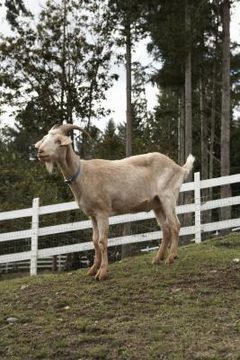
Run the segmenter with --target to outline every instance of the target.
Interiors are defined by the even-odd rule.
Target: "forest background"
[[[195,171],[201,171],[201,179],[240,173],[240,118],[239,114],[240,84],[240,59],[239,44],[230,40],[230,13],[238,1],[222,0],[171,0],[107,0],[69,0],[47,1],[37,18],[32,15],[23,0],[0,1],[1,8],[6,10],[6,18],[11,27],[11,34],[0,36],[0,110],[10,109],[9,124],[2,124],[0,132],[0,211],[29,207],[34,197],[40,197],[42,205],[73,200],[71,194],[56,169],[51,178],[38,162],[33,144],[38,140],[57,122],[76,123],[88,130],[93,139],[91,143],[83,136],[76,133],[74,143],[76,151],[85,159],[94,158],[117,159],[134,154],[156,151],[166,154],[182,165],[190,152],[196,156]],[[118,74],[113,71],[113,65],[124,64],[126,71],[126,105],[126,123],[116,124],[105,102],[107,92],[118,79]],[[151,64],[145,65],[133,60],[133,54],[138,44],[145,39],[147,51],[153,60]],[[157,90],[157,102],[153,110],[148,111],[145,85],[149,83],[154,84]],[[98,119],[109,119],[103,132],[99,130]],[[222,198],[231,194],[230,187],[222,187]],[[206,190],[203,196],[207,199],[213,198],[214,194]],[[223,219],[230,216],[226,207]]]

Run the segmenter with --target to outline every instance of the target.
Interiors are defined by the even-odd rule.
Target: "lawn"
[[[179,258],[173,266],[161,265],[151,265],[152,254],[143,255],[125,259],[110,266],[110,279],[104,282],[98,282],[86,276],[86,270],[81,270],[70,273],[44,274],[36,277],[27,277],[0,281],[0,360],[18,360],[53,359],[60,360],[125,359],[148,360],[181,359],[240,359],[240,261],[240,235],[231,235],[227,237],[206,241],[199,245],[193,244],[179,248]],[[9,317],[15,318],[15,323],[9,323]]]

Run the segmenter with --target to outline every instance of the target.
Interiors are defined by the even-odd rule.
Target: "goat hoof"
[[[169,256],[165,263],[167,265],[172,265],[174,262],[175,257],[176,259],[175,255],[174,257],[171,256],[170,258]]]
[[[102,270],[100,268],[95,277],[96,280],[102,281],[107,279],[108,278],[108,274],[106,270]]]
[[[87,275],[91,276],[95,276],[97,274],[98,270],[95,266],[93,266],[88,270]]]
[[[156,256],[156,257],[153,258],[152,263],[154,265],[160,265],[162,263],[163,259],[160,258]]]

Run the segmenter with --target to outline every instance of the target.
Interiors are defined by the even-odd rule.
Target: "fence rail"
[[[70,202],[45,206],[39,206],[39,198],[34,198],[32,208],[4,212],[0,213],[0,222],[3,221],[31,217],[31,228],[23,230],[4,233],[0,233],[0,244],[16,240],[25,239],[31,239],[31,250],[12,254],[0,255],[0,264],[7,264],[26,260],[30,261],[30,274],[33,275],[37,274],[37,269],[38,259],[48,258],[53,256],[94,249],[92,242],[87,242],[42,249],[38,249],[38,241],[39,237],[87,229],[91,228],[91,222],[88,220],[44,227],[39,227],[39,217],[43,215],[79,209],[75,202]],[[240,183],[240,174],[227,176],[205,180],[200,180],[200,172],[194,173],[194,181],[182,185],[181,192],[194,191],[194,203],[181,205],[177,207],[177,214],[194,213],[194,225],[181,228],[180,235],[193,235],[196,243],[201,243],[202,233],[217,231],[225,229],[236,228],[240,226],[240,213],[238,218],[208,223],[201,223],[202,214],[204,211],[211,210],[227,206],[240,205],[240,196],[236,196],[203,202],[201,198],[201,190],[203,189],[230,184]],[[109,239],[109,246],[112,246],[156,240],[162,237],[161,231],[153,231],[140,234],[124,236]],[[110,218],[110,225],[120,224],[130,222],[135,222],[154,218],[154,214],[152,211],[148,213],[142,213],[114,216]]]

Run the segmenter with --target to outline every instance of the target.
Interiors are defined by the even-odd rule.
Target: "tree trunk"
[[[203,179],[207,179],[208,177],[208,125],[206,122],[206,118],[204,112],[204,98],[203,89],[202,78],[200,78],[199,88],[200,96],[200,114],[201,134],[201,174]]]
[[[185,62],[185,162],[188,155],[192,153],[192,67],[191,60],[192,56],[191,51],[191,23],[190,8],[187,0],[185,0],[185,44],[187,51]],[[186,226],[191,225],[192,219],[192,214],[191,213],[184,215],[184,222]],[[185,204],[191,203],[192,199],[192,194],[188,191],[185,195]],[[190,179],[189,177],[189,182],[192,178],[192,174]]]
[[[62,123],[65,119],[64,106],[64,100],[66,84],[66,71],[65,67],[66,63],[66,23],[67,17],[66,0],[64,0],[62,1],[63,11],[63,33],[62,52],[62,56],[61,63],[62,61],[61,67],[62,65],[61,84],[61,100],[60,104],[61,114],[61,121]]]
[[[201,76],[200,77],[199,83],[200,105],[200,114],[201,136],[201,178],[203,179],[207,179],[208,177],[208,125],[206,121],[204,102],[204,91],[203,80]],[[204,189],[202,190],[202,194],[203,202],[204,202],[208,201],[209,195],[209,189]],[[210,220],[210,215],[211,215],[208,210],[204,212],[203,221],[204,223],[208,223]]]
[[[184,128],[185,122],[185,111],[184,106],[185,108],[184,99],[184,88],[182,87],[180,91],[179,106],[178,126],[178,164],[182,166],[183,165],[184,165],[185,160],[184,141],[184,132],[185,126]]]
[[[132,154],[132,76],[132,72],[131,45],[131,27],[129,19],[127,19],[125,28],[126,34],[126,157],[133,155]],[[122,258],[126,257],[131,255],[131,246],[127,244],[122,246]],[[123,236],[129,235],[131,231],[131,223],[125,223],[123,230]]]
[[[219,60],[216,55],[213,64],[212,74],[210,94],[211,92],[211,103],[210,126],[210,130],[209,163],[209,178],[213,178],[217,174],[218,168],[220,164],[220,160],[216,158],[215,152],[216,142],[216,132],[217,110],[217,93],[218,88],[217,83],[218,83],[219,63],[218,65]],[[217,7],[216,22],[218,25],[215,30],[214,39],[215,49],[214,47],[215,54],[220,54],[219,45],[220,41],[219,40],[219,30],[218,30],[220,23],[220,16],[219,7]],[[212,186],[209,190],[209,201],[213,200],[213,189]],[[211,216],[210,221],[213,221],[212,217],[213,211],[209,210]]]
[[[216,88],[215,84],[216,78],[215,79],[216,71],[215,67],[214,66],[212,85],[212,95],[211,108],[210,129],[210,141],[209,154],[209,178],[213,178],[214,176],[214,158],[215,132],[216,112]],[[209,200],[211,201],[213,198],[213,189],[211,186],[209,189]],[[209,221],[212,221],[212,210],[209,210]]]
[[[184,87],[182,86],[180,90],[179,106],[178,125],[178,164],[182,166],[183,164],[184,166],[185,155],[185,151],[184,147],[185,141],[184,143],[185,121],[185,114]],[[179,195],[178,203],[183,205],[184,201],[184,193],[181,192]]]
[[[230,174],[230,108],[230,0],[223,0],[223,34],[222,57],[222,95],[221,124],[221,176],[226,176]],[[231,207],[222,207],[221,210],[221,214],[222,220],[230,219],[231,215]],[[226,185],[221,187],[221,198],[225,198],[231,196],[231,190],[230,185]]]
[[[132,67],[131,61],[132,63],[131,54],[131,34],[130,23],[128,23],[126,27],[126,155],[127,157],[132,155],[132,72],[131,65]]]
[[[191,30],[191,21],[189,5],[187,0],[186,0],[185,7],[185,22],[186,40],[187,54],[185,60],[185,160],[189,154],[192,153],[192,80],[191,49],[191,42],[190,38]]]

